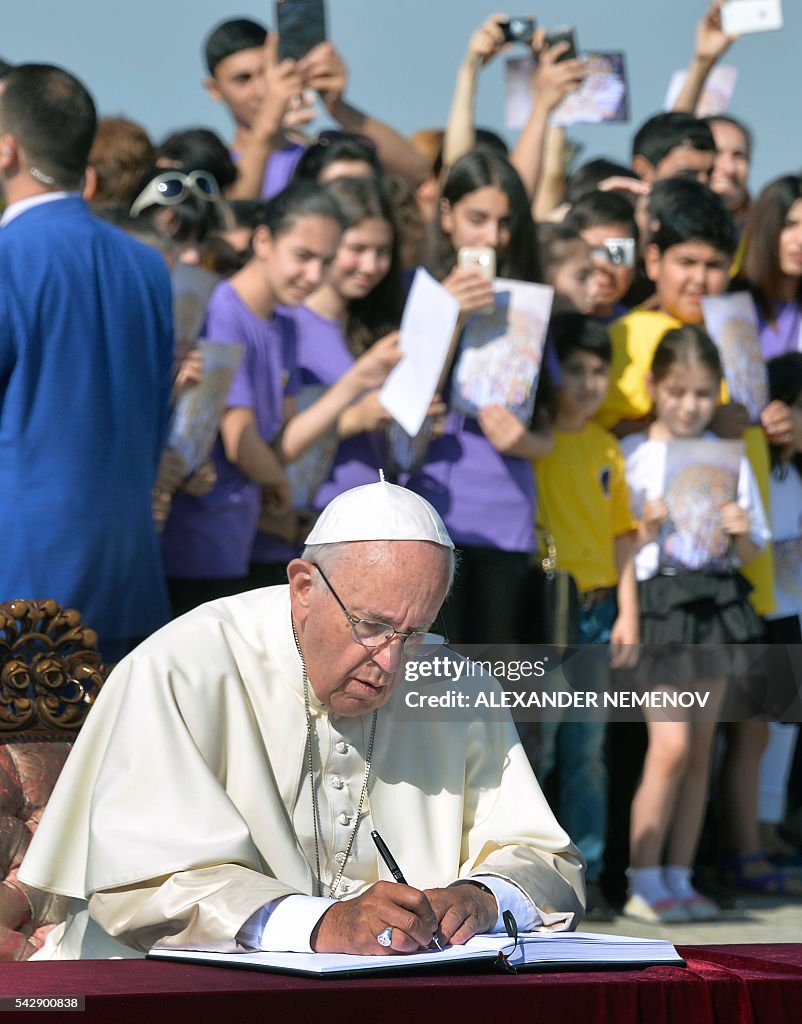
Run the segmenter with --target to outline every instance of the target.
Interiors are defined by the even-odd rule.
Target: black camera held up
[[[513,42],[518,42],[526,45],[530,45],[532,41],[536,27],[536,23],[534,17],[518,16],[512,16],[506,21],[499,23],[504,35],[504,41],[508,43]]]

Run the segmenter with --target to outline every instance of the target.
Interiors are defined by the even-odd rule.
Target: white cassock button
[[[341,825],[346,826],[350,824],[351,819],[348,814],[344,813],[344,812],[339,815],[338,820]]]
[[[338,790],[343,789],[344,783],[342,779],[338,777],[333,777],[331,781],[332,787]]]
[[[336,854],[334,859],[339,866],[343,866],[346,861],[346,853],[342,851]]]
[[[341,754],[345,754],[348,752],[349,748],[347,743],[343,741],[339,741],[336,745],[336,750]]]

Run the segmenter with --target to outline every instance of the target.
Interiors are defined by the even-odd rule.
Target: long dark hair
[[[390,266],[386,275],[367,296],[350,301],[347,308],[345,335],[349,347],[354,356],[359,356],[377,340],[399,326],[404,303],[398,240],[391,201],[387,188],[379,180],[368,178],[339,178],[329,184],[325,189],[338,205],[342,214],[345,231],[368,219],[378,219],[390,225],[392,236],[392,249]]]
[[[802,198],[802,175],[786,175],[773,180],[764,188],[751,208],[746,226],[747,248],[744,264],[744,275],[753,293],[757,305],[770,322],[774,320],[780,296],[781,273],[779,255],[779,240],[789,211],[794,204]],[[796,290],[796,300],[802,303],[802,277]]]
[[[498,254],[497,271],[499,276],[521,281],[542,281],[535,226],[531,213],[529,197],[517,172],[503,156],[491,150],[478,149],[464,155],[452,165],[442,186],[441,199],[452,206],[471,193],[488,186],[499,188],[508,198],[510,210],[510,240],[506,249]],[[443,231],[440,215],[433,222],[427,267],[438,280],[444,279],[456,265],[456,252],[450,237]]]

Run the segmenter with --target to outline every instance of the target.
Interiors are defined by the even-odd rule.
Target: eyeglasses
[[[219,200],[220,194],[218,183],[212,174],[203,170],[196,170],[187,174],[177,170],[171,170],[158,175],[152,179],[135,199],[130,209],[130,217],[135,218],[146,208],[153,205],[168,206],[178,205],[190,195],[208,202]]]
[[[367,648],[377,648],[389,643],[396,637],[403,638],[403,651],[406,656],[413,658],[428,658],[448,641],[444,633],[421,631],[401,632],[389,624],[377,621],[357,618],[350,613],[321,568],[315,563],[310,563],[318,572],[345,615],[351,627],[352,638],[357,643]],[[441,625],[439,613],[435,624]]]

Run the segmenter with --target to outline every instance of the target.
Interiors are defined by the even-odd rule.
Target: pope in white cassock
[[[482,710],[459,721],[438,721],[423,711],[402,716],[405,660],[440,643],[434,624],[453,575],[453,545],[436,511],[420,496],[382,481],[343,493],[326,508],[309,537],[303,556],[288,565],[288,585],[253,591],[204,605],[160,630],[120,663],[103,688],[60,777],[18,876],[31,885],[72,897],[67,921],[52,932],[37,958],[141,957],[154,944],[228,951],[251,949],[375,953],[411,952],[438,939],[458,943],[477,933],[502,929],[501,912],[512,910],[520,928],[574,928],[583,908],[582,860],[546,804],[509,718]],[[407,884],[394,883],[370,838],[376,828],[404,872]],[[465,693],[498,685],[487,678],[460,679]]]

